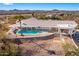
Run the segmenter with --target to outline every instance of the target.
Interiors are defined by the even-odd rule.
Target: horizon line
[[[56,10],[61,11],[79,11],[79,9],[76,10],[72,9],[74,10],[70,9],[72,10],[66,9],[0,9],[0,12],[2,10],[6,11],[15,10],[19,11],[17,10],[31,10],[29,11],[37,10],[42,11],[40,10],[47,11],[52,11]]]

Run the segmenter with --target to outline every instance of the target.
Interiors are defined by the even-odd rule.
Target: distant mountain
[[[21,14],[34,13],[50,13],[48,14],[57,13],[79,13],[79,11],[73,11],[61,10],[53,9],[55,10],[19,10],[15,9],[13,10],[0,10],[0,15],[4,15],[11,14]]]

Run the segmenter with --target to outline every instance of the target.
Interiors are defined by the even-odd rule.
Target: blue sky
[[[25,10],[23,9],[34,10],[50,10],[54,9],[65,10],[79,10],[79,3],[19,3],[7,4],[9,5],[0,3],[0,10],[7,10],[20,9]]]

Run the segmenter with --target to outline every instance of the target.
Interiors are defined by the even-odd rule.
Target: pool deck
[[[32,35],[28,35],[28,34],[26,35],[22,35],[16,34],[16,38],[30,38],[41,37],[49,36],[53,34],[53,33],[44,32],[44,33]]]

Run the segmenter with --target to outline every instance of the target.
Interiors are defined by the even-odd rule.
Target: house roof
[[[67,21],[69,20],[65,21],[55,20],[48,19],[50,20],[39,20],[35,18],[28,18],[30,19],[25,19],[21,21],[22,26],[27,27],[54,27],[67,28],[75,28],[77,25],[78,24],[74,21]],[[17,22],[18,27],[20,23],[21,22]]]

